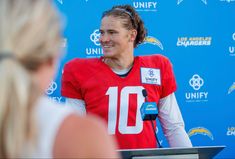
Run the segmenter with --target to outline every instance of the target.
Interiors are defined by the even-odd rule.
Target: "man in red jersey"
[[[143,22],[135,10],[130,5],[123,5],[121,6],[115,6],[110,10],[103,13],[100,29],[101,34],[100,39],[104,55],[100,58],[90,59],[75,59],[69,62],[65,65],[62,80],[62,95],[66,97],[66,101],[77,108],[82,113],[92,113],[101,117],[107,122],[108,132],[116,136],[120,149],[153,148],[157,147],[155,136],[151,126],[151,122],[147,121],[143,122],[140,112],[140,108],[145,100],[141,90],[145,89],[148,93],[148,100],[157,103],[159,112],[158,116],[165,135],[169,143],[170,147],[193,147],[184,128],[184,123],[174,93],[176,90],[176,83],[170,61],[165,57],[161,55],[142,56],[134,57],[134,49],[138,44],[142,43],[146,35],[146,31]]]

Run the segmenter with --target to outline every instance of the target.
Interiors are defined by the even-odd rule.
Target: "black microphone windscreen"
[[[146,89],[143,89],[142,92],[143,96],[146,97],[147,97],[147,93]]]

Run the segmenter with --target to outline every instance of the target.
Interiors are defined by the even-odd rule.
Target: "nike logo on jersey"
[[[161,82],[160,69],[152,68],[141,67],[141,82],[144,84],[152,84],[161,85]]]

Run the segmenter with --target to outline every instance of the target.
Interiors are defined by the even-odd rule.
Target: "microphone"
[[[150,120],[151,122],[153,131],[159,148],[162,148],[162,146],[159,141],[156,133],[155,130],[153,121],[157,119],[156,118],[158,115],[157,104],[154,102],[148,102],[147,93],[146,89],[144,89],[143,88],[142,93],[145,98],[145,101],[147,101],[143,103],[140,109],[142,120],[145,121]]]
[[[157,106],[155,102],[148,102],[147,96],[147,92],[145,88],[144,90],[143,88],[142,93],[146,100],[147,101],[143,103],[140,109],[142,118],[144,121],[147,120],[155,120],[158,114]]]

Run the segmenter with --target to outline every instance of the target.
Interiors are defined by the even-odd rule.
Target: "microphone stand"
[[[154,124],[152,119],[151,122],[151,123],[155,137],[159,148],[162,148],[162,146],[159,141],[155,130],[154,128]]]
[[[162,146],[159,141],[156,133],[154,127],[153,119],[151,119],[151,123],[154,134],[159,148],[162,148]],[[147,95],[147,91],[144,89],[143,88],[142,93],[146,101],[148,101]]]

